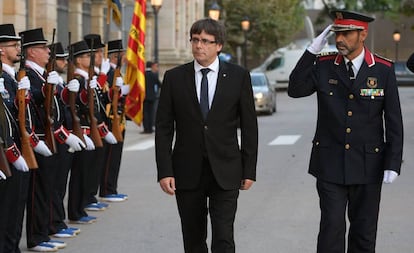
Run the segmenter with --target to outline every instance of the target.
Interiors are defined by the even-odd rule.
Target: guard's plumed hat
[[[84,40],[85,40],[89,48],[93,49],[97,49],[105,47],[101,40],[101,36],[98,34],[89,34],[84,36]]]
[[[27,30],[19,33],[19,37],[23,37],[23,42],[22,46],[23,48],[35,45],[42,44],[46,44],[47,42],[48,41],[44,38],[43,29],[41,28],[37,28],[35,29]]]
[[[0,42],[13,41],[20,40],[20,37],[15,35],[17,34],[15,32],[14,25],[12,24],[4,24],[0,25]]]
[[[52,51],[54,48],[55,52],[56,58],[64,58],[68,56],[68,53],[66,52],[65,51],[61,43],[62,42],[59,42],[49,45],[50,50]]]
[[[82,41],[77,42],[70,45],[71,49],[72,53],[73,51],[73,56],[75,57],[81,54],[88,53],[92,52],[91,51],[88,46],[86,42],[87,41],[82,40]]]
[[[108,53],[113,53],[121,51],[126,51],[123,49],[122,40],[113,40],[108,42]]]
[[[368,23],[374,21],[374,18],[365,15],[360,13],[344,10],[333,10],[329,12],[331,16],[334,20],[334,23],[331,28],[331,31],[335,32],[355,30],[368,30]]]

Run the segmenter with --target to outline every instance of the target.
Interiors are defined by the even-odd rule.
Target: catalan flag
[[[122,14],[121,13],[121,4],[119,0],[107,0],[108,9],[108,13],[109,15],[111,9],[112,11],[112,18],[115,24],[119,27],[121,27]]]
[[[130,85],[130,91],[126,99],[125,110],[126,115],[132,120],[139,125],[141,124],[143,117],[143,103],[145,96],[145,57],[144,52],[145,48],[144,44],[145,40],[146,14],[146,0],[135,0],[135,5],[129,35],[128,45],[126,53],[127,67],[124,82]]]

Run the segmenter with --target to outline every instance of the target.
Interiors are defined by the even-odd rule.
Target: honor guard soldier
[[[106,106],[107,117],[110,119],[109,124],[109,128],[116,138],[118,142],[113,145],[108,145],[105,155],[105,163],[102,169],[101,182],[100,181],[99,195],[102,200],[110,202],[120,202],[125,200],[129,197],[125,194],[118,193],[118,179],[121,162],[125,133],[125,127],[126,121],[124,111],[125,101],[125,97],[129,92],[129,85],[124,84],[123,79],[120,72],[122,61],[125,51],[122,44],[122,40],[113,40],[108,42],[108,56],[111,67],[107,74],[107,81],[109,85],[109,93],[107,91],[109,102]],[[117,98],[114,100],[114,95]]]
[[[317,93],[318,115],[309,168],[309,173],[316,177],[318,194],[320,199],[321,218],[317,246],[317,253],[345,252],[345,242],[348,242],[347,253],[375,253],[376,237],[382,183],[392,183],[400,173],[403,145],[403,124],[398,91],[393,65],[391,61],[372,53],[364,44],[368,34],[368,23],[373,21],[373,18],[359,13],[342,10],[334,10],[330,12],[334,19],[334,23],[326,28],[312,43],[303,54],[290,76],[288,91],[289,96],[296,98]],[[338,52],[322,56],[317,56],[326,43],[326,38],[330,31],[334,32]],[[346,231],[345,212],[350,222],[347,241],[345,239]]]
[[[66,216],[65,211],[64,198],[66,194],[67,184],[69,172],[72,164],[74,154],[73,150],[68,149],[67,145],[58,145],[57,158],[59,162],[56,173],[56,177],[54,181],[54,191],[51,198],[51,203],[52,207],[50,215],[49,235],[59,238],[67,238],[76,236],[80,232],[80,228],[68,227],[65,221]],[[67,59],[69,54],[65,51],[61,42],[58,42],[48,46],[50,50],[55,53],[54,69],[59,75],[59,82],[56,86],[57,101],[61,109],[63,120],[61,124],[72,133],[72,120],[69,105],[64,104],[62,99],[63,91],[66,86],[66,84],[61,75],[66,73],[68,63]]]
[[[8,148],[6,154],[13,166],[10,166],[12,175],[8,181],[7,199],[12,201],[5,205],[9,211],[7,218],[7,229],[4,248],[5,252],[20,252],[19,245],[21,237],[23,220],[29,186],[29,179],[28,166],[23,156],[27,155],[27,151],[31,152],[34,160],[33,150],[40,155],[45,156],[53,155],[43,141],[39,139],[30,127],[31,113],[27,104],[29,97],[30,81],[23,71],[18,74],[15,72],[14,65],[20,61],[20,68],[24,68],[24,57],[21,51],[20,42],[21,38],[16,35],[13,24],[0,25],[0,48],[2,52],[1,60],[2,64],[1,91],[9,130],[6,132],[12,139],[5,139]],[[22,106],[22,111],[19,111],[18,94],[21,94]],[[25,133],[20,132],[20,123],[22,123],[22,128]],[[28,145],[22,148],[22,143],[26,141]],[[20,149],[24,155],[20,157]],[[24,119],[20,122],[16,119]],[[25,140],[22,139],[25,135]]]
[[[27,247],[32,251],[54,251],[59,248],[64,248],[66,244],[60,241],[50,240],[49,233],[49,220],[44,217],[50,217],[51,201],[51,196],[53,192],[53,186],[60,163],[56,151],[59,150],[59,145],[66,145],[76,151],[81,150],[84,145],[82,141],[76,136],[70,133],[62,124],[62,109],[55,96],[55,86],[58,85],[61,79],[56,71],[47,71],[46,66],[52,62],[48,61],[51,59],[50,50],[44,37],[42,27],[21,32],[19,35],[24,38],[22,46],[26,57],[26,72],[29,78],[31,84],[30,89],[30,106],[33,112],[32,119],[32,128],[38,136],[46,142],[51,150],[55,149],[55,154],[49,157],[44,157],[36,154],[36,158],[39,168],[31,171],[29,194],[27,205],[26,225],[27,243]],[[45,102],[50,100],[50,105]]]
[[[96,76],[89,76],[88,69],[90,67],[91,51],[84,40],[69,45],[71,54],[73,54],[68,57],[73,58],[74,70],[74,76],[75,80],[70,81],[65,88],[63,97],[65,104],[70,104],[70,96],[75,94],[76,110],[77,118],[79,118],[79,123],[84,135],[83,135],[86,145],[86,149],[79,152],[75,152],[72,165],[69,185],[68,208],[68,217],[71,223],[82,224],[90,224],[96,222],[96,217],[88,215],[85,209],[90,190],[89,174],[91,169],[96,161],[94,155],[94,151],[96,144],[92,139],[92,133],[91,116],[89,113],[88,89],[93,90],[97,85]],[[92,108],[94,109],[94,102],[92,99]],[[67,95],[64,93],[72,93]]]
[[[88,45],[88,47],[94,50],[94,68],[98,84],[95,89],[97,106],[96,105],[97,112],[98,126],[100,130],[101,137],[105,140],[102,148],[99,147],[95,149],[95,162],[90,170],[90,177],[88,181],[90,186],[90,192],[86,209],[92,211],[99,211],[104,210],[109,205],[106,203],[99,202],[96,197],[99,187],[102,170],[105,164],[105,154],[110,145],[116,144],[117,141],[113,134],[108,128],[110,121],[106,114],[106,106],[109,102],[108,95],[108,89],[107,74],[110,69],[110,64],[108,59],[104,59],[104,52],[105,44],[102,43],[100,34],[86,34],[84,39]]]

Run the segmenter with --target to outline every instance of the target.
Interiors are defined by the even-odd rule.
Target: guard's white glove
[[[67,87],[69,91],[77,93],[79,91],[80,85],[79,81],[76,79],[72,79],[72,81],[71,79],[67,85]]]
[[[5,180],[6,179],[6,175],[1,171],[0,172],[0,180]]]
[[[55,71],[52,71],[48,73],[47,82],[49,84],[55,85],[59,84],[60,80],[60,78],[59,74]]]
[[[110,64],[109,59],[104,59],[102,62],[100,72],[106,74],[107,74],[110,69],[111,65]]]
[[[16,161],[15,161],[11,164],[18,170],[24,172],[28,172],[29,170],[28,166],[26,162],[22,156],[19,156]]]
[[[67,138],[65,142],[67,145],[75,151],[80,151],[83,149],[81,148],[86,148],[86,145],[84,144],[80,138],[75,135],[71,133],[70,133]]]
[[[383,183],[387,184],[391,184],[398,176],[398,173],[392,170],[385,170],[384,173]]]
[[[310,46],[308,46],[307,50],[311,53],[317,55],[315,54],[319,54],[327,42],[327,36],[329,33],[332,26],[332,24],[330,25],[328,25],[322,33],[315,38],[314,39]]]
[[[89,86],[91,89],[95,89],[97,86],[97,76],[93,76],[91,81],[89,82]]]
[[[94,150],[95,148],[95,146],[92,140],[85,134],[82,136],[84,136],[85,144],[86,142],[86,147],[85,149],[89,151]]]
[[[19,90],[23,89],[28,90],[30,89],[30,81],[28,77],[26,76],[24,76],[18,83],[18,88]]]
[[[104,140],[109,144],[116,144],[117,142],[117,141],[113,134],[111,133],[113,132],[109,132],[104,136]]]
[[[5,92],[4,79],[5,78],[0,78],[0,93],[4,93]]]
[[[117,87],[122,87],[123,83],[123,78],[121,77],[117,77],[116,79],[116,83],[115,83]]]
[[[52,155],[52,153],[45,143],[41,140],[40,139],[36,146],[33,147],[33,150],[37,153],[45,157],[48,157]]]
[[[117,142],[117,141],[113,134],[108,130],[107,126],[103,121],[102,123],[98,125],[98,130],[101,137],[104,138],[105,141],[110,144],[116,144]]]
[[[130,90],[130,86],[128,85],[122,85],[121,88],[121,95],[124,96],[128,94]]]
[[[83,147],[84,148],[86,147],[85,145],[80,138],[75,135],[70,133],[65,127],[61,126],[60,128],[55,131],[54,130],[54,135],[57,141],[61,144],[65,143],[66,144],[74,151],[81,151]]]

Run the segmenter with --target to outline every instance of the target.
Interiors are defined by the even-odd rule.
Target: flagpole
[[[112,0],[107,0],[107,13],[106,18],[105,35],[105,43],[104,58],[107,59],[108,57],[108,45],[110,30],[110,24],[111,14],[112,10],[110,1]]]

